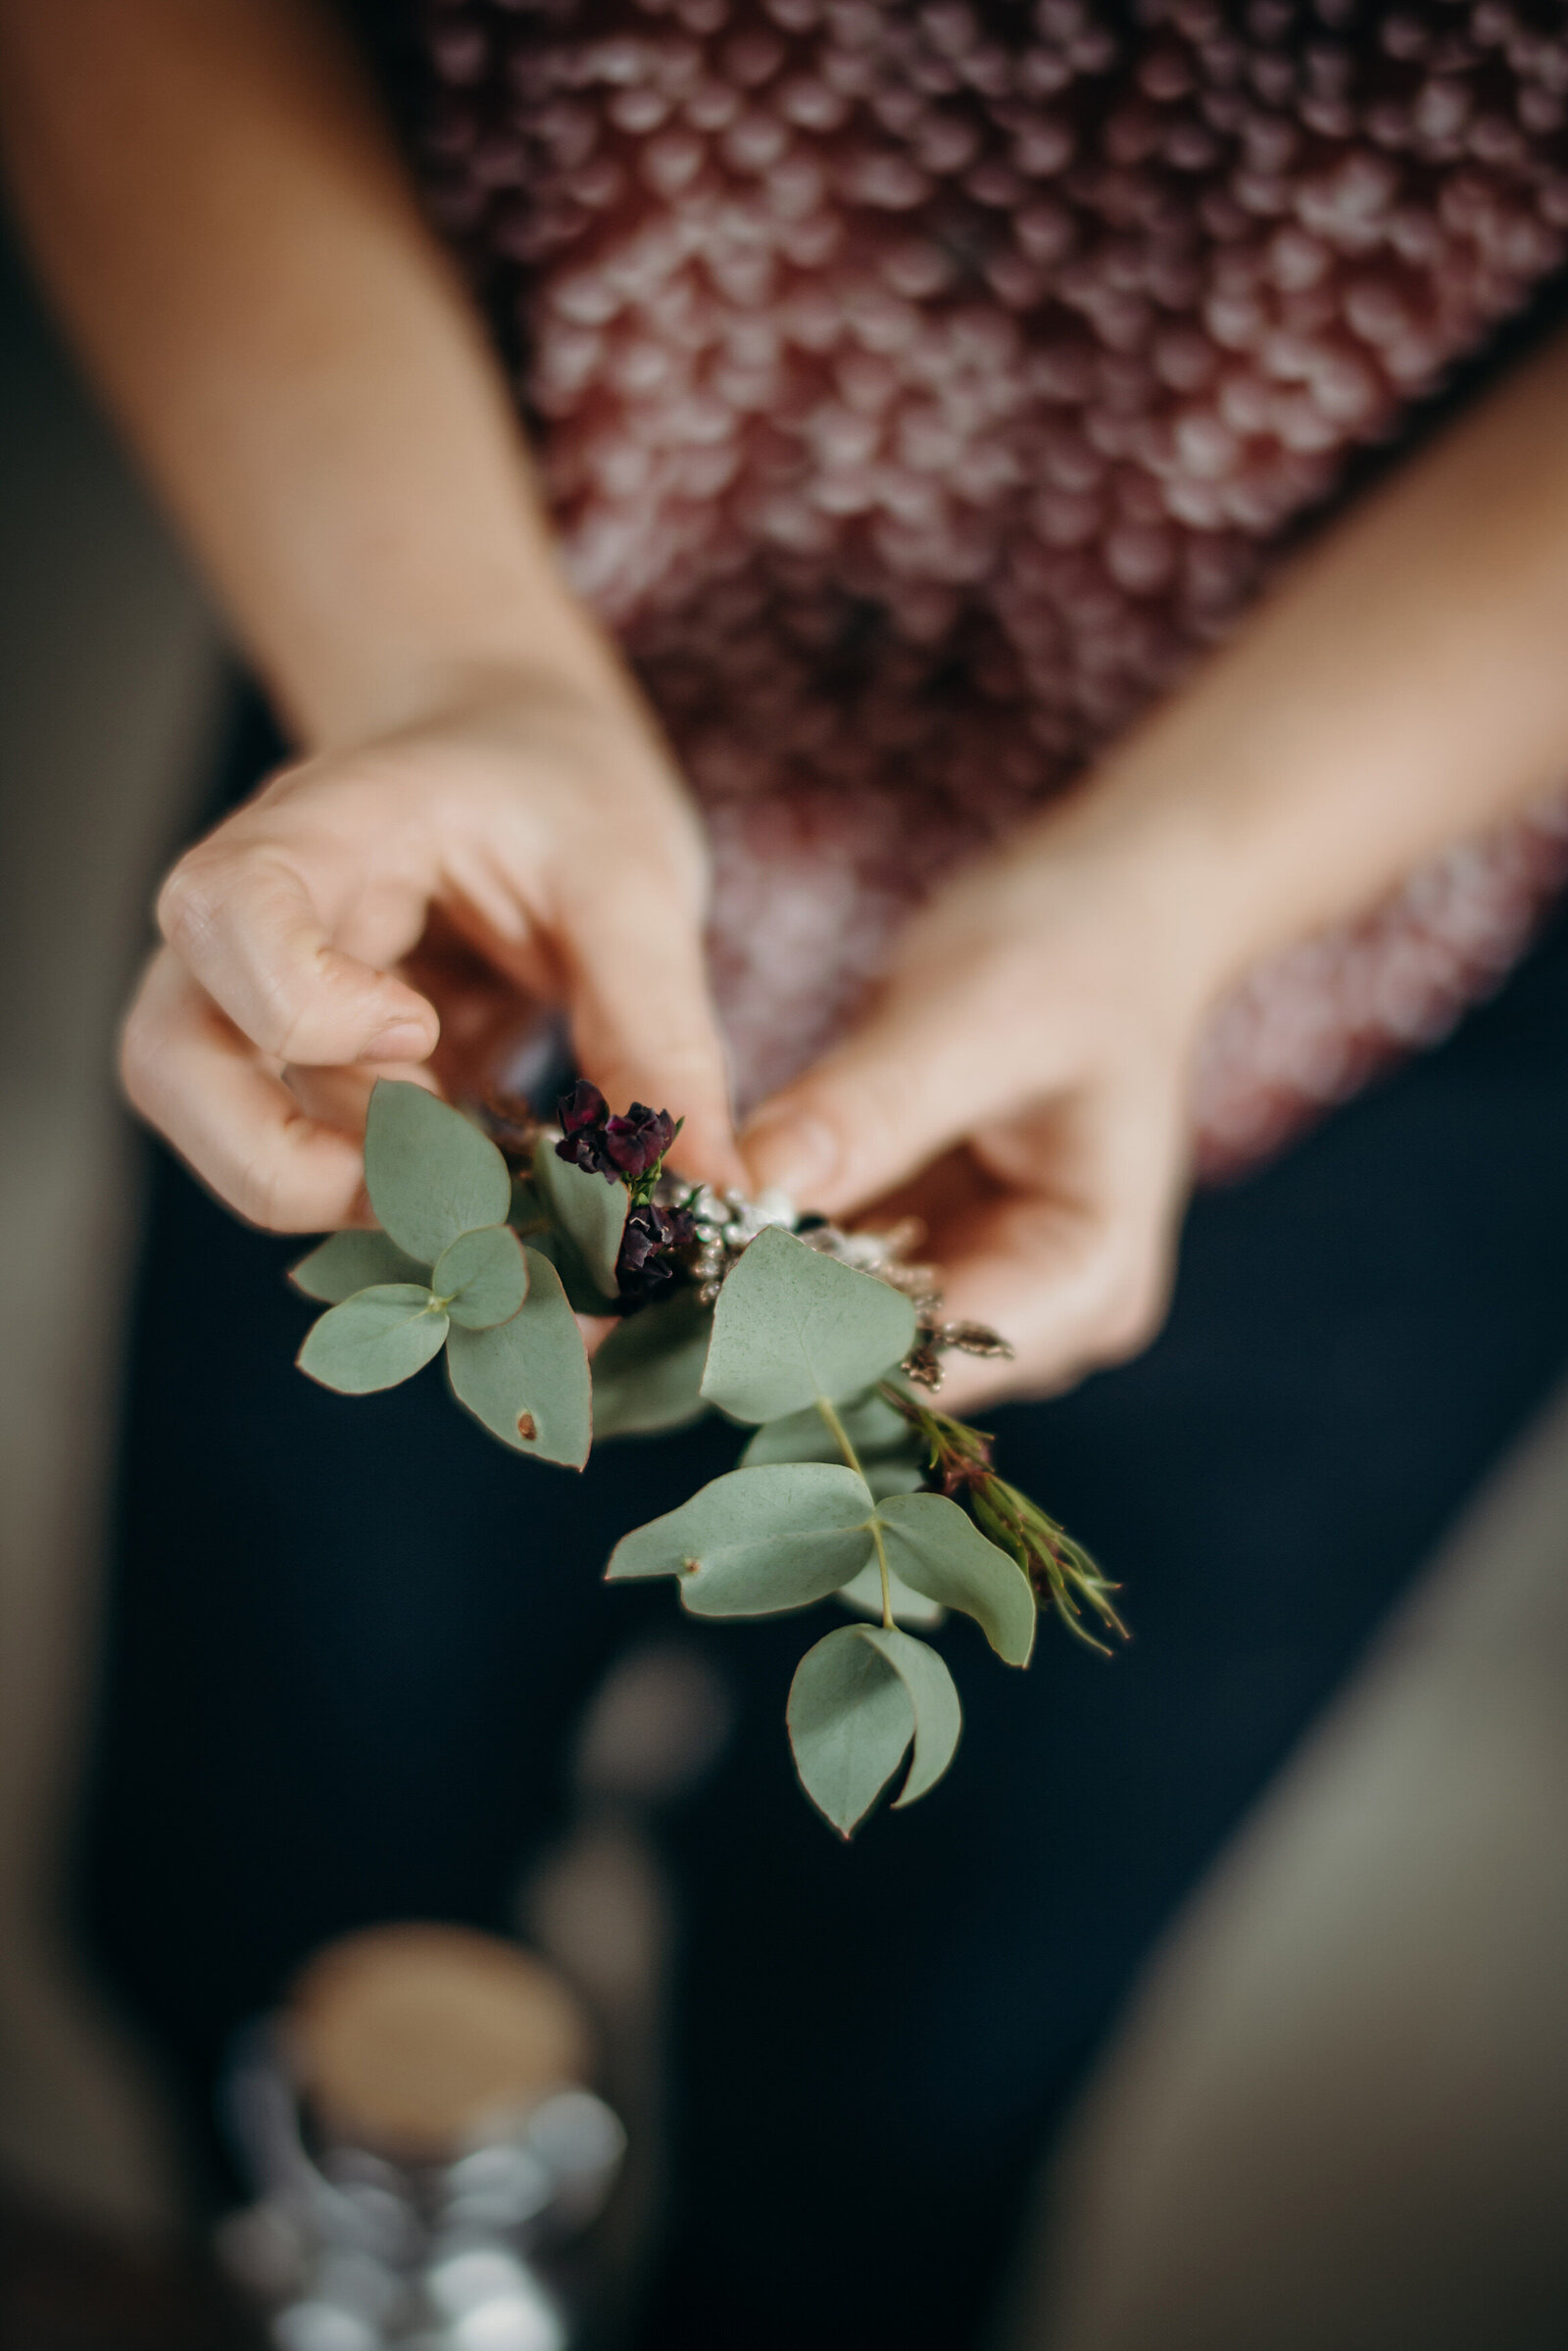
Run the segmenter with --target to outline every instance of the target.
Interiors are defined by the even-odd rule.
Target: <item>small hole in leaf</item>
[[[538,1434],[536,1420],[531,1412],[524,1411],[518,1415],[516,1425],[519,1438],[526,1442],[533,1442]]]

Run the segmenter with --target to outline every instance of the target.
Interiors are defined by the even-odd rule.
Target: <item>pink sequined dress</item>
[[[906,912],[968,853],[1008,834],[1235,625],[1292,536],[1504,322],[1527,312],[1568,254],[1568,9],[1522,0],[428,0],[421,22],[427,100],[415,135],[429,202],[509,335],[572,576],[631,654],[708,814],[716,853],[715,982],[747,1097],[807,1062],[852,1012]],[[1246,1164],[1396,1053],[1432,1040],[1508,969],[1568,867],[1568,826],[1555,805],[1425,869],[1366,919],[1262,966],[1214,1018],[1198,1083],[1201,1157],[1211,1172]]]

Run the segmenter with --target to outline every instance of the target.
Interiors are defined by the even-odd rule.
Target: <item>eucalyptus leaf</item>
[[[426,1268],[404,1252],[382,1230],[343,1230],[329,1236],[290,1269],[290,1281],[307,1297],[336,1304],[369,1287],[412,1282],[424,1286]]]
[[[863,1465],[866,1481],[874,1496],[880,1500],[890,1495],[919,1492],[924,1488],[925,1472],[920,1462],[882,1458]]]
[[[670,1431],[701,1419],[708,1409],[700,1391],[711,1327],[711,1308],[702,1305],[694,1289],[686,1289],[624,1317],[609,1335],[592,1359],[594,1426],[597,1437]]]
[[[616,1266],[630,1200],[625,1186],[560,1157],[550,1137],[542,1136],[535,1149],[532,1180],[553,1217],[563,1227],[579,1251],[591,1282],[606,1296],[613,1299],[618,1288]]]
[[[929,1493],[888,1496],[879,1502],[877,1514],[887,1547],[890,1567],[911,1589],[976,1619],[997,1654],[1017,1667],[1028,1663],[1039,1614],[1033,1589],[1018,1563],[983,1536],[956,1501]]]
[[[455,1324],[475,1331],[507,1323],[522,1306],[530,1284],[524,1248],[507,1225],[496,1225],[463,1234],[444,1250],[430,1277],[434,1293],[446,1300],[446,1309]]]
[[[872,1499],[864,1482],[845,1467],[823,1464],[776,1465],[733,1471],[711,1482],[681,1507],[632,1532],[617,1544],[606,1573],[614,1581],[677,1574],[684,1605],[697,1615],[763,1615],[799,1608],[822,1599],[853,1579],[870,1553]]]
[[[919,1439],[907,1421],[871,1387],[834,1407],[845,1434],[863,1467],[890,1455],[904,1454],[912,1462],[919,1460]],[[746,1467],[780,1461],[822,1460],[843,1461],[839,1441],[815,1402],[802,1409],[763,1423],[753,1435],[741,1458]]]
[[[923,1642],[897,1632],[869,1628],[861,1637],[872,1641],[902,1678],[915,1716],[914,1747],[909,1772],[893,1807],[899,1810],[919,1799],[944,1776],[952,1761],[962,1730],[961,1706],[950,1671],[940,1654]]]
[[[906,1634],[867,1625],[837,1629],[806,1653],[795,1675],[788,1701],[787,1722],[797,1769],[806,1793],[843,1837],[849,1838],[890,1782],[913,1739],[915,1753],[899,1803],[907,1803],[928,1790],[949,1767],[962,1724],[956,1692],[940,1656]]]
[[[422,1265],[430,1267],[459,1234],[504,1222],[510,1206],[513,1183],[501,1152],[467,1118],[423,1089],[408,1082],[379,1080],[372,1089],[367,1122],[365,1154],[367,1185],[378,1221],[395,1242]]]
[[[899,1577],[890,1571],[888,1581],[889,1600],[896,1624],[925,1631],[935,1630],[946,1620],[948,1609],[905,1585]],[[882,1578],[874,1556],[852,1581],[833,1596],[853,1613],[880,1623],[883,1615]]]
[[[582,1337],[554,1266],[539,1251],[527,1248],[528,1295],[519,1312],[504,1325],[482,1331],[453,1327],[448,1342],[448,1373],[455,1395],[492,1433],[518,1451],[580,1468],[591,1449],[592,1424],[589,1370]]]
[[[549,1220],[548,1212],[540,1196],[530,1181],[514,1173],[512,1183],[511,1202],[507,1220],[526,1243],[534,1243],[538,1234],[548,1228]]]
[[[591,1278],[585,1258],[570,1235],[561,1226],[552,1226],[531,1236],[527,1244],[545,1255],[556,1268],[568,1301],[576,1313],[601,1317],[618,1313],[618,1299],[606,1292]]]
[[[330,1308],[313,1326],[297,1357],[299,1368],[323,1385],[349,1395],[373,1393],[397,1385],[422,1368],[439,1350],[448,1331],[447,1315],[437,1308],[431,1292],[419,1285],[402,1283],[368,1288]]]
[[[839,1263],[777,1227],[767,1227],[751,1243],[719,1291],[703,1395],[738,1420],[762,1423],[799,1411],[822,1396],[832,1401],[857,1395],[907,1352],[915,1338],[915,1314],[908,1298],[874,1277]]]

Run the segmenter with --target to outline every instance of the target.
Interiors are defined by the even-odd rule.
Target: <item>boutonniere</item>
[[[489,1132],[420,1088],[383,1080],[372,1092],[366,1135],[367,1190],[380,1229],[335,1233],[292,1268],[295,1286],[326,1305],[299,1351],[301,1369],[338,1392],[368,1394],[399,1384],[443,1352],[453,1396],[503,1443],[520,1452],[581,1469],[595,1437],[678,1430],[714,1411],[750,1432],[735,1468],[618,1543],[606,1570],[611,1582],[669,1576],[686,1610],[703,1617],[773,1615],[834,1601],[851,1616],[805,1651],[790,1689],[785,1717],[797,1771],[808,1798],[844,1837],[853,1834],[909,1758],[894,1806],[924,1795],[949,1768],[962,1727],[958,1698],[944,1658],[921,1637],[953,1610],[970,1616],[1005,1664],[1027,1666],[1042,1607],[1097,1647],[1123,1631],[1106,1578],[1055,1521],[995,1470],[990,1437],[938,1409],[943,1356],[953,1349],[1004,1358],[1006,1341],[980,1326],[945,1320],[935,1271],[910,1259],[913,1231],[849,1232],[767,1195],[755,1200],[683,1183],[666,1165],[680,1123],[640,1103],[616,1114],[585,1081],[561,1101],[557,1127],[497,1104]],[[616,1318],[591,1361],[578,1316]]]

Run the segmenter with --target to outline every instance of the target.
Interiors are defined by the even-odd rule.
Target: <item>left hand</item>
[[[1176,1236],[1189,1183],[1188,1082],[1194,1048],[1216,980],[1206,927],[1185,880],[1145,844],[1082,825],[1073,811],[1047,814],[1012,847],[966,871],[911,923],[874,1002],[845,1043],[759,1110],[742,1141],[755,1183],[781,1185],[803,1207],[878,1224],[889,1211],[917,1214],[927,1229],[922,1250],[942,1268],[948,1313],[993,1325],[1017,1350],[1011,1364],[948,1355],[940,1405],[960,1413],[1008,1396],[1042,1396],[1140,1350],[1160,1328],[1170,1288]]]

